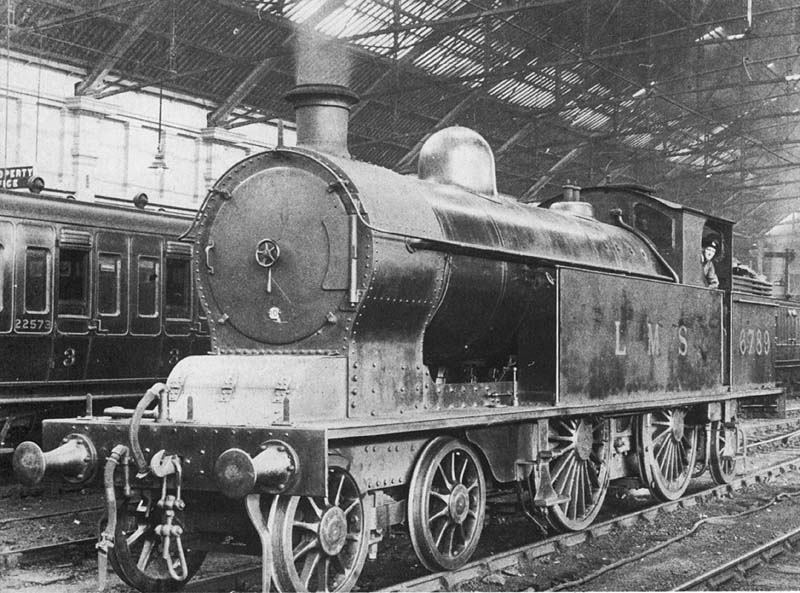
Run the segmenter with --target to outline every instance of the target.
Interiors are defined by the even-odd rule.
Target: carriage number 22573
[[[51,327],[51,321],[47,319],[24,318],[26,319],[15,319],[14,329],[17,331],[50,331]]]

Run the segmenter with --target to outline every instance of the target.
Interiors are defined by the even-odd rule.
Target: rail
[[[685,497],[679,500],[663,503],[599,523],[579,532],[562,534],[508,551],[499,553],[486,558],[475,560],[454,571],[435,573],[384,588],[381,592],[418,591],[445,591],[454,590],[460,583],[514,566],[525,560],[530,560],[557,552],[561,549],[575,546],[608,533],[615,527],[632,525],[643,519],[651,519],[661,512],[667,512],[680,508],[692,507],[708,499],[719,497],[769,479],[786,472],[800,470],[800,456],[734,480],[730,483],[709,488]]]
[[[787,546],[793,547],[800,542],[800,528],[797,528],[762,545],[720,566],[675,587],[672,591],[698,590],[706,585],[715,586],[739,573],[762,563],[785,551]]]

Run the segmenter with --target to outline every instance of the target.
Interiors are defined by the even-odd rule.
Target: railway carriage
[[[197,219],[192,257],[200,298],[209,315],[212,355],[185,358],[173,368],[166,383],[151,386],[134,410],[101,417],[46,421],[43,448],[25,443],[14,455],[18,476],[32,483],[49,471],[77,480],[94,478],[104,483],[109,517],[98,547],[123,579],[143,592],[180,588],[213,549],[247,549],[262,556],[265,589],[272,580],[280,591],[349,591],[390,526],[405,523],[420,561],[431,570],[448,570],[466,563],[477,546],[485,518],[487,488],[518,490],[523,513],[539,524],[565,530],[585,529],[598,514],[611,479],[637,478],[661,500],[679,499],[697,468],[707,466],[718,482],[730,481],[735,467],[740,404],[754,413],[776,407],[782,395],[774,376],[775,303],[756,294],[733,289],[730,249],[733,223],[663,200],[635,187],[566,188],[565,195],[538,205],[524,204],[496,192],[494,162],[486,140],[464,127],[435,132],[421,150],[418,176],[405,176],[348,158],[346,125],[353,94],[341,87],[307,84],[290,93],[297,111],[298,147],[280,147],[239,162],[214,185]],[[722,289],[705,288],[699,258],[701,240],[712,233],[726,248],[717,265]]]
[[[0,199],[0,334],[0,446],[9,449],[34,429],[43,418],[84,412],[87,393],[98,407],[114,404],[133,405],[153,382],[165,378],[181,357],[209,351],[207,323],[193,288],[191,269],[191,245],[178,241],[178,236],[190,226],[190,213],[170,213],[104,204],[80,202],[60,196],[3,191]]]

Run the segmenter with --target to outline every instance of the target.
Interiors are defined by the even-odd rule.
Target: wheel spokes
[[[129,547],[138,541],[149,529],[148,525],[142,524],[138,524],[134,532],[126,537],[126,542]]]
[[[441,543],[445,533],[449,525],[449,521],[443,521],[438,533],[435,538],[435,545],[437,549],[441,549]]]
[[[318,518],[321,519],[324,511],[322,507],[312,498],[307,498],[305,499],[312,508]]]
[[[354,585],[366,559],[367,543],[364,532],[363,504],[360,492],[354,480],[347,471],[335,465],[329,472],[326,497],[276,497],[270,514],[269,525],[272,533],[274,580],[280,591],[316,591],[323,592],[348,590]]]
[[[330,591],[329,583],[330,581],[330,563],[331,565],[330,557],[323,557],[318,565],[317,574],[317,578],[318,588],[325,592]]]
[[[301,541],[298,545],[294,547],[292,552],[294,561],[297,561],[308,554],[311,551],[317,548],[317,542],[316,538],[309,538]]]
[[[441,437],[432,441],[423,452],[412,477],[408,508],[410,534],[415,551],[424,565],[431,570],[451,569],[462,564],[475,549],[481,531],[485,500],[485,485],[479,461],[469,447],[454,439]]]
[[[360,500],[356,499],[351,502],[351,503],[347,508],[343,509],[345,516],[349,516],[353,511],[360,507]]]
[[[314,574],[317,566],[320,560],[320,554],[314,554],[311,556],[306,558],[301,572],[300,573],[300,580],[305,586],[306,590],[313,590],[309,585]]]
[[[695,461],[697,442],[697,428],[686,423],[686,411],[682,409],[675,409],[650,413],[640,416],[638,422],[640,468],[643,472],[642,477],[650,487],[654,495],[663,500],[675,500],[685,491],[691,477]]]
[[[548,439],[553,447],[553,458],[550,464],[550,478],[555,492],[566,499],[551,509],[550,520],[558,527],[568,530],[580,529],[588,525],[596,515],[604,499],[607,486],[607,452],[605,439],[604,421],[597,421],[587,418],[579,418],[551,423]]]
[[[151,538],[148,538],[143,541],[143,545],[138,558],[137,565],[140,571],[145,572],[150,560],[153,550],[155,546],[155,540]]]
[[[456,453],[451,451],[447,456],[442,462],[442,467],[449,467],[449,475],[448,482],[451,487],[455,485],[457,481],[455,464],[456,460]]]
[[[469,465],[469,459],[465,457],[464,460],[458,479],[458,483],[464,484],[464,478]]]
[[[662,430],[658,436],[653,439],[653,446],[657,445],[668,437],[670,436],[671,432],[670,430]]]
[[[344,486],[344,476],[340,476],[338,485],[334,499],[331,504],[334,506],[340,506],[340,502],[342,493],[342,490]]]
[[[300,528],[310,532],[314,534],[317,534],[319,530],[319,523],[311,523],[299,520],[295,520],[293,523],[294,527]]]
[[[437,471],[441,477],[445,487],[448,491],[452,490],[452,482],[448,480],[444,469],[442,464],[437,467]]]

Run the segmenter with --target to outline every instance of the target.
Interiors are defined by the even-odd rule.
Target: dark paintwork
[[[775,366],[776,319],[779,312],[778,304],[768,299],[733,292],[731,308],[731,385],[737,388],[760,387],[774,384],[776,379]]]
[[[100,400],[139,397],[155,381],[165,379],[173,365],[183,356],[208,352],[208,337],[199,325],[197,305],[191,321],[165,322],[163,314],[153,320],[138,320],[132,312],[136,304],[134,259],[136,255],[147,254],[160,258],[163,279],[166,240],[175,241],[191,222],[191,216],[76,201],[46,196],[4,192],[0,196],[0,243],[4,247],[0,268],[3,306],[0,312],[0,357],[4,362],[0,367],[0,429],[5,418],[15,418],[14,423],[26,425],[30,419],[46,416],[51,407],[62,415],[70,410],[83,411],[82,399],[89,391]],[[119,316],[98,316],[96,309],[84,317],[56,316],[59,234],[73,231],[91,236],[90,266],[96,271],[98,251],[122,254]],[[50,311],[42,315],[23,314],[25,277],[24,251],[31,246],[47,248],[51,252]],[[95,305],[97,285],[90,288],[90,301]],[[133,279],[134,289],[129,291],[129,279]]]
[[[295,427],[234,427],[226,425],[197,425],[182,423],[159,424],[145,419],[140,426],[139,437],[142,450],[149,453],[148,457],[162,449],[168,454],[179,452],[182,459],[183,482],[187,488],[203,490],[216,490],[213,468],[216,461],[223,452],[231,448],[237,448],[255,452],[261,444],[270,440],[281,440],[309,459],[300,465],[294,484],[285,494],[311,494],[324,489],[327,466],[326,447],[327,441],[324,429],[299,429]],[[62,420],[49,420],[44,424],[43,438],[44,450],[48,451],[57,447],[65,434],[77,432],[88,436],[95,447],[100,460],[105,460],[115,445],[128,441],[129,420],[89,419],[78,418]],[[152,482],[157,488],[161,482]]]
[[[587,400],[627,401],[636,402],[677,392],[713,392],[721,389],[722,331],[722,292],[680,285],[562,268],[559,273],[560,364],[558,402],[568,405]]]
[[[203,469],[228,447],[238,447],[255,457],[267,430],[282,431],[281,426],[253,421],[252,405],[261,405],[257,418],[291,418],[290,436],[309,431],[315,436],[296,441],[305,484],[324,485],[326,452],[355,459],[354,471],[377,472],[381,482],[370,482],[369,474],[355,476],[369,490],[406,481],[414,456],[411,448],[369,461],[358,446],[391,446],[390,434],[420,442],[436,434],[466,434],[483,452],[498,480],[513,479],[515,453],[529,462],[548,446],[546,434],[531,432],[536,420],[586,414],[626,415],[667,406],[689,407],[776,392],[773,386],[731,393],[723,382],[724,293],[676,283],[647,242],[620,226],[404,176],[369,165],[300,148],[280,148],[239,162],[218,181],[198,221],[193,257],[201,298],[209,313],[215,363],[187,389],[176,389],[173,410],[180,415],[194,408],[206,420],[193,425],[182,421],[140,429],[151,455],[159,448],[191,458],[201,455]],[[324,376],[307,392],[291,391],[302,377],[303,356],[334,358],[344,371]],[[91,421],[91,430],[105,448],[127,440],[126,422]],[[272,268],[260,267],[255,253],[264,240],[274,241],[282,252]],[[189,471],[185,488],[214,489],[208,475]],[[648,351],[648,321],[658,327],[659,342],[652,355]],[[74,426],[48,422],[53,444]],[[687,229],[696,232],[698,213],[689,212]],[[207,418],[216,413],[229,424],[209,426]],[[307,410],[316,403],[313,417],[282,410]],[[186,362],[186,368],[202,366],[203,357]],[[516,397],[511,373],[515,364],[518,380]],[[109,424],[118,433],[109,437],[101,429]],[[235,356],[240,363],[226,365],[225,356]],[[638,194],[627,199],[656,200]],[[393,459],[405,467],[385,465]]]

